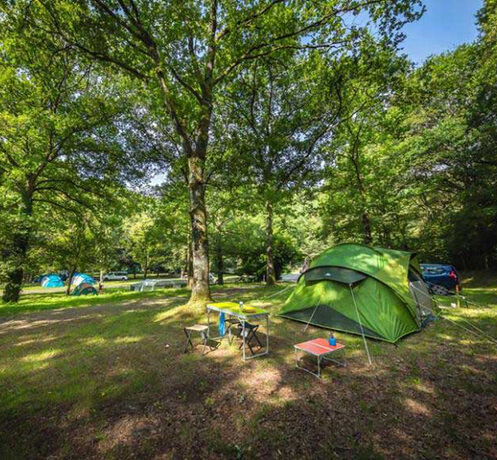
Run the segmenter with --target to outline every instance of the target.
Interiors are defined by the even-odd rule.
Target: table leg
[[[269,353],[269,315],[267,315],[266,318],[266,352]]]
[[[246,353],[245,346],[246,342],[245,337],[245,321],[242,321],[242,336],[243,354],[243,361],[246,361]]]

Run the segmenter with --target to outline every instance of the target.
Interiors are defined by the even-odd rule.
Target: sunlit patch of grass
[[[63,293],[33,294],[22,296],[20,301],[17,303],[0,304],[0,317],[11,316],[22,313],[26,313],[35,311],[50,310],[74,307],[81,307],[111,303],[117,303],[145,299],[153,299],[163,297],[185,296],[188,292],[186,289],[159,289],[154,291],[138,292],[121,289],[110,292],[105,292],[97,296],[67,296]]]
[[[140,341],[141,339],[142,341],[142,337],[133,336],[129,336],[127,337],[122,337],[115,339],[114,338],[114,343],[118,344],[122,344],[135,343]]]
[[[90,337],[92,338],[85,339],[82,341],[84,346],[90,346],[101,345],[105,344],[106,340],[102,337]]]
[[[59,350],[55,349],[48,349],[50,350],[43,351],[39,353],[31,354],[23,357],[22,360],[28,362],[35,362],[35,363],[47,360],[53,358],[58,355],[62,352],[59,348]]]
[[[496,392],[497,377],[491,373],[495,354],[490,344],[474,337],[448,321],[437,321],[421,332],[407,337],[394,346],[388,343],[367,339],[375,365],[369,368],[361,336],[336,332],[337,340],[346,344],[347,368],[326,366],[321,381],[295,368],[293,344],[313,338],[328,336],[329,331],[286,320],[275,315],[290,291],[267,298],[285,286],[270,288],[241,284],[239,291],[230,291],[233,287],[214,287],[213,291],[221,300],[242,301],[267,307],[271,313],[270,355],[247,362],[242,361],[238,340],[230,346],[224,340],[221,347],[202,356],[200,347],[184,355],[184,325],[206,321],[205,311],[188,309],[186,290],[165,290],[142,293],[118,292],[88,299],[104,306],[80,311],[86,304],[67,304],[74,310],[43,314],[3,323],[0,336],[0,420],[38,420],[39,414],[50,414],[44,421],[63,433],[60,440],[41,440],[63,444],[58,452],[70,453],[75,429],[82,440],[87,432],[90,445],[101,443],[100,457],[118,456],[109,446],[119,444],[120,432],[132,435],[149,413],[162,419],[158,423],[168,439],[174,436],[181,449],[200,442],[205,450],[221,457],[255,453],[262,443],[283,451],[289,442],[305,444],[308,434],[316,450],[316,439],[326,439],[333,454],[322,458],[335,458],[337,441],[345,448],[346,456],[357,458],[372,441],[382,442],[377,429],[395,433],[396,427],[402,427],[393,440],[409,442],[413,432],[419,429],[411,419],[418,417],[433,417],[433,434],[440,437],[445,426],[441,414],[463,399],[483,398]],[[490,333],[497,322],[497,311],[485,307],[452,310],[447,314],[456,322],[467,319]],[[148,435],[128,439],[138,456],[146,458],[160,456]],[[40,441],[28,428],[13,422],[13,433],[35,452]],[[454,419],[449,429],[467,434]],[[333,417],[340,421],[327,433],[326,428]],[[54,305],[66,297],[51,295]],[[436,457],[437,452],[427,451],[419,456]],[[217,315],[211,315],[212,326],[217,329]],[[387,454],[390,440],[386,440],[382,447]],[[146,437],[150,444],[142,449],[142,440]],[[334,430],[345,430],[338,436],[334,436]],[[30,302],[39,304],[35,295]]]

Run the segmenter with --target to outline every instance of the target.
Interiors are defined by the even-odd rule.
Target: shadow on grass
[[[497,391],[497,363],[494,349],[487,343],[476,341],[466,344],[467,338],[454,327],[443,321],[436,322],[421,333],[409,336],[396,347],[381,342],[369,341],[376,365],[372,368],[367,366],[360,337],[336,334],[347,346],[348,368],[327,367],[321,381],[294,368],[292,344],[302,339],[323,335],[324,331],[310,326],[304,334],[302,325],[274,317],[271,328],[271,354],[265,358],[242,363],[237,341],[231,348],[225,344],[203,357],[199,350],[184,355],[185,336],[182,329],[187,324],[205,321],[204,313],[184,307],[182,299],[159,298],[129,299],[115,307],[86,309],[82,316],[68,310],[52,312],[42,320],[27,318],[22,325],[15,322],[2,325],[5,331],[0,340],[0,456],[19,458],[102,458],[156,457],[175,458],[279,458],[284,455],[297,458],[491,458],[495,453],[494,434]],[[262,298],[258,289],[233,293],[233,299]],[[497,319],[485,309],[486,323],[495,325]]]
[[[3,317],[10,317],[18,314],[38,311],[51,310],[65,308],[98,305],[112,303],[117,303],[130,300],[151,299],[164,297],[183,296],[188,294],[187,289],[163,289],[154,291],[142,292],[138,292],[120,289],[117,289],[112,292],[94,296],[67,296],[63,293],[33,294],[23,296],[19,303],[0,304],[0,319]]]

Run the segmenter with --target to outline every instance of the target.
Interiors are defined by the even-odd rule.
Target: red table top
[[[311,340],[305,342],[294,345],[295,348],[299,349],[318,356],[330,353],[336,351],[340,349],[345,348],[345,345],[338,343],[334,346],[330,346],[328,340],[323,338],[319,338]]]

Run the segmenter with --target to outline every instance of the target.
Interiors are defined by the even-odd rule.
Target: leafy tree
[[[52,259],[61,267],[68,267],[69,275],[67,282],[66,294],[70,295],[72,282],[75,274],[78,270],[82,272],[86,271],[97,263],[97,254],[95,250],[95,236],[91,231],[87,222],[92,218],[87,211],[77,215],[72,215],[68,218],[64,219],[57,219],[57,226],[53,230],[48,246],[48,250]]]
[[[43,42],[42,37],[29,34],[6,15],[1,18],[0,87],[0,122],[2,126],[0,137],[0,189],[4,198],[0,206],[0,212],[9,223],[10,232],[4,245],[3,256],[8,262],[7,284],[4,291],[4,301],[17,301],[23,280],[30,244],[37,221],[36,211],[44,205],[74,213],[74,207],[88,206],[94,197],[104,197],[102,184],[96,185],[107,173],[115,170],[118,163],[107,161],[116,149],[107,141],[115,136],[116,128],[113,122],[119,112],[115,87],[103,85],[104,78],[94,76],[91,65],[82,63],[59,42],[56,48],[52,42]]]
[[[265,230],[266,236],[267,285],[275,284],[276,274],[274,258],[274,210],[292,196],[292,192],[300,187],[311,187],[319,178],[318,173],[322,159],[319,153],[338,123],[341,109],[341,74],[330,66],[318,53],[312,53],[309,58],[293,59],[289,54],[284,64],[268,60],[257,62],[240,75],[227,98],[230,111],[230,125],[233,129],[228,135],[240,160],[233,162],[240,178],[240,173],[246,176],[242,181],[252,186],[255,200],[264,211],[266,216]]]
[[[157,229],[154,224],[154,219],[148,212],[144,211],[130,217],[126,221],[124,225],[126,233],[126,244],[127,250],[131,255],[133,259],[139,263],[144,274],[144,278],[147,278],[150,267],[158,260],[160,248],[160,238]]]
[[[327,198],[324,209],[324,218],[335,231],[339,240],[343,239],[356,239],[366,244],[377,242],[388,244],[385,237],[386,219],[398,211],[390,206],[399,200],[399,191],[405,188],[404,176],[399,176],[399,161],[392,155],[390,141],[398,137],[400,133],[398,127],[398,112],[390,110],[392,98],[410,69],[408,61],[397,56],[395,52],[383,44],[371,41],[364,43],[363,49],[344,59],[348,62],[347,84],[342,89],[342,118],[333,140],[328,147],[329,157],[325,190]],[[381,149],[382,145],[388,145],[388,149]],[[392,178],[399,179],[394,185]]]
[[[17,9],[35,29],[50,29],[53,35],[87,56],[108,64],[142,80],[152,98],[162,97],[163,105],[159,108],[174,127],[177,145],[181,145],[182,154],[187,164],[192,236],[193,282],[191,302],[209,299],[207,221],[205,202],[205,165],[209,145],[212,116],[217,107],[217,92],[250,61],[287,49],[300,48],[329,48],[350,46],[361,33],[356,27],[346,27],[346,20],[352,14],[366,14],[376,23],[379,31],[394,40],[402,23],[418,17],[420,0],[370,1],[340,0],[311,2],[303,1],[263,0],[247,3],[232,1],[205,0],[196,2],[147,0],[56,0],[49,2],[31,2],[26,0],[16,3]]]
[[[92,250],[95,254],[96,263],[100,276],[100,283],[103,282],[104,273],[114,268],[118,265],[119,253],[123,246],[124,235],[123,222],[123,217],[120,213],[122,206],[114,206],[108,205],[93,216],[88,225],[94,237],[94,244]]]
[[[349,118],[330,147],[334,162],[329,169],[329,179],[322,190],[323,204],[324,227],[329,227],[337,241],[350,240],[371,242],[385,246],[413,248],[432,261],[451,262],[466,268],[490,268],[497,263],[497,212],[495,147],[496,143],[495,102],[497,98],[493,76],[488,66],[495,62],[495,2],[487,1],[479,17],[482,34],[476,43],[462,46],[451,52],[431,57],[419,69],[399,68],[398,77],[381,76],[381,62],[361,78],[364,87],[351,93],[350,98],[344,94],[344,106],[356,106],[373,94],[378,94],[364,110]]]
[[[465,45],[452,52],[431,58],[410,77],[402,103],[408,115],[409,130],[402,146],[402,151],[409,151],[411,173],[420,198],[430,207],[432,219],[428,222],[442,230],[437,239],[444,242],[444,249],[451,259],[467,267],[484,266],[489,267],[497,244],[495,236],[497,222],[495,186],[496,168],[487,149],[486,122],[476,123],[474,106],[484,111],[489,109],[477,103],[481,88],[478,83],[478,73],[481,49],[477,46]]]

